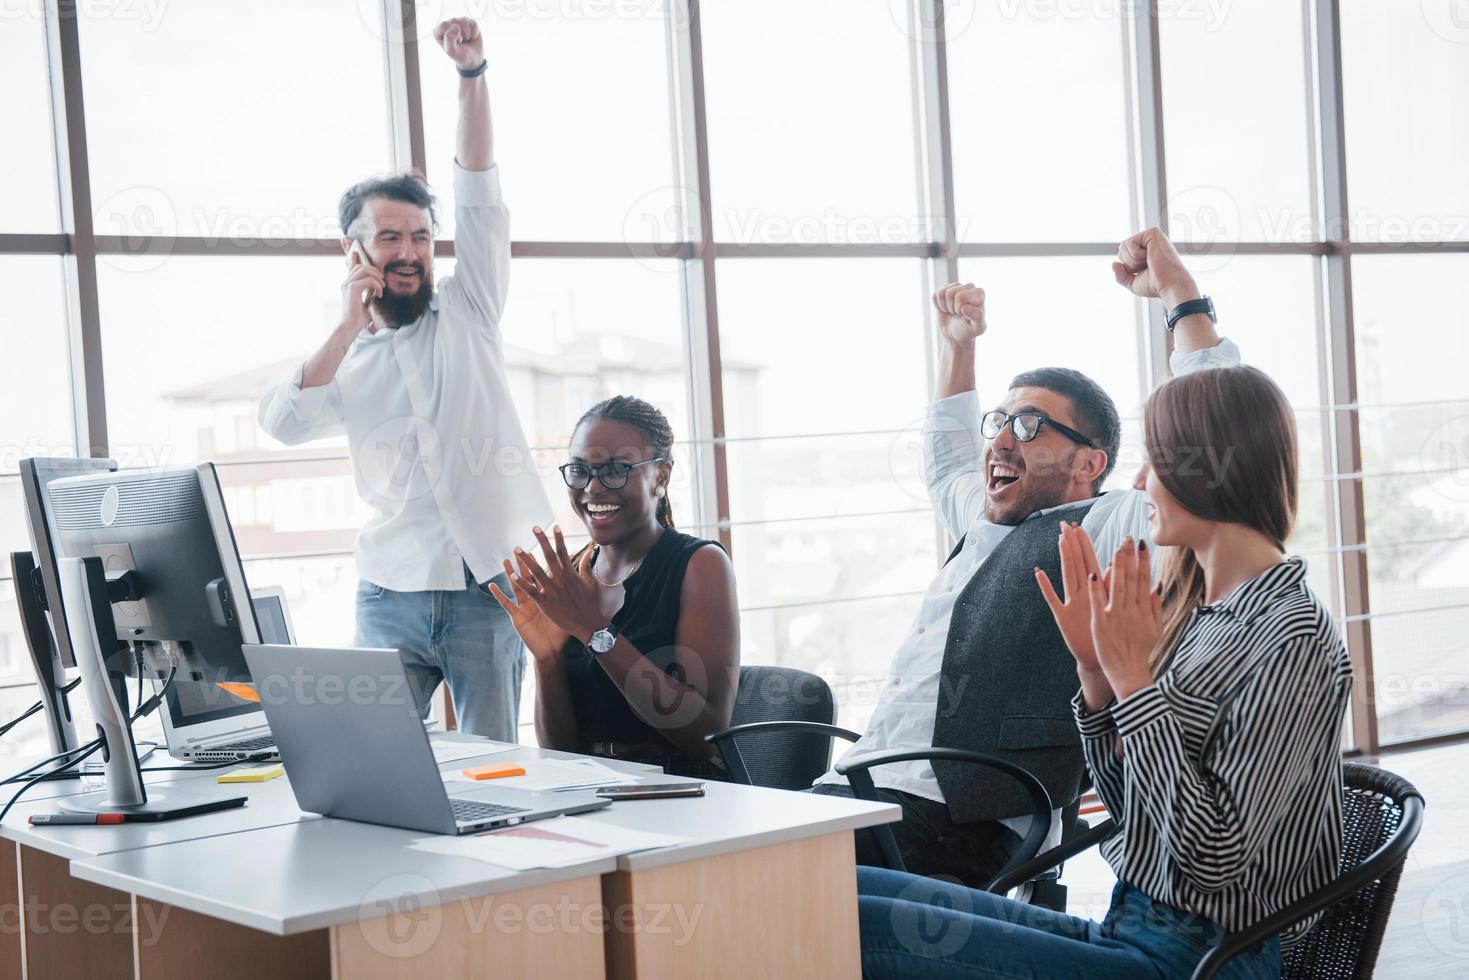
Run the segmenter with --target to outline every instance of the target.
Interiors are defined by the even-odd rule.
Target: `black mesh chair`
[[[1283,980],[1363,980],[1372,976],[1407,854],[1421,828],[1424,800],[1416,788],[1396,775],[1364,764],[1344,764],[1343,844],[1338,877],[1329,884],[1245,930],[1227,935],[1196,967],[1192,980],[1211,980],[1230,959],[1320,911],[1326,913],[1284,956]],[[991,891],[1006,891],[1109,837],[1118,828],[1112,819],[1006,873],[992,885]]]
[[[794,668],[775,666],[741,666],[731,727],[705,737],[718,750],[722,763],[733,781],[745,784],[791,790],[805,790],[830,767],[832,736],[856,742],[860,735],[834,725],[837,707],[830,687],[820,676]]]
[[[730,728],[704,737],[716,746],[723,764],[733,780],[744,784],[799,791],[809,789],[813,782],[830,768],[832,739],[858,742],[860,734],[835,725],[836,705],[828,684],[816,675],[793,668],[760,666],[741,668],[736,704]],[[869,770],[873,766],[910,759],[946,758],[999,768],[1021,781],[1030,795],[1038,816],[1023,844],[1001,872],[1033,858],[1049,832],[1052,808],[1044,787],[1024,768],[977,753],[951,749],[932,749],[915,752],[877,754],[838,768],[859,798],[879,802]],[[873,833],[887,867],[897,870],[906,869],[890,826],[883,825],[863,831]]]
[[[965,762],[997,770],[1018,781],[1029,795],[1032,809],[1030,828],[1018,849],[986,888],[995,892],[994,883],[1007,878],[1014,869],[1032,862],[1049,833],[1052,819],[1052,804],[1047,790],[1033,774],[1015,763],[970,750],[932,747],[928,749],[874,753],[852,762],[837,764],[836,772],[846,777],[855,795],[861,799],[879,801],[870,771],[874,767],[898,762],[940,760]],[[887,866],[895,870],[906,870],[890,826],[881,825],[871,829],[877,840]],[[1027,876],[1011,888],[1026,884],[1031,878]],[[1008,888],[997,891],[1004,894]]]

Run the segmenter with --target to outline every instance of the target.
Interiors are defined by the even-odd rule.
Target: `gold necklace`
[[[603,580],[596,570],[594,562],[591,566],[590,570],[595,580],[602,586],[609,589],[619,587],[629,578],[638,571],[647,556],[646,552],[618,582],[609,583]],[[600,555],[600,547],[598,547],[593,556],[594,559]]]

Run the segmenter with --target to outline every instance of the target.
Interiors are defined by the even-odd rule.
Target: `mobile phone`
[[[607,786],[597,789],[597,795],[613,800],[630,800],[681,797],[697,797],[705,795],[704,783],[694,783],[646,784]]]
[[[360,240],[354,240],[348,254],[348,264],[349,270],[359,263],[371,267],[375,267]],[[370,305],[372,298],[370,289],[364,288],[360,294],[360,300],[364,306]]]

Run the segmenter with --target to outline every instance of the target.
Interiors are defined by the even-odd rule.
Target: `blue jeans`
[[[356,646],[372,648],[395,648],[401,652],[410,681],[426,716],[431,698],[441,680],[448,682],[459,728],[469,733],[512,743],[517,741],[519,703],[526,651],[507,614],[485,587],[475,582],[467,569],[465,590],[398,592],[362,580],[356,595]],[[492,580],[508,591],[504,573]]]
[[[863,976],[923,980],[930,978],[1002,978],[1006,980],[1129,980],[1186,978],[1224,932],[1206,919],[1154,901],[1122,881],[1115,886],[1109,911],[1101,923],[1066,915],[951,883],[878,868],[857,867]],[[1232,960],[1219,975],[1230,980],[1279,978],[1282,969],[1279,941],[1274,939]]]

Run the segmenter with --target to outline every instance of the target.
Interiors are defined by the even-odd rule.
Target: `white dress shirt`
[[[258,412],[261,426],[288,446],[346,431],[356,490],[373,512],[355,541],[357,572],[362,579],[395,591],[463,590],[465,563],[480,582],[497,575],[514,545],[528,539],[531,526],[548,521],[551,511],[509,392],[499,324],[507,292],[510,260],[509,213],[501,199],[497,166],[479,173],[465,170],[454,165],[456,272],[439,283],[428,308],[419,319],[400,328],[360,332],[330,384],[302,389],[302,369],[264,395]]]
[[[943,567],[928,588],[919,611],[895,657],[864,736],[845,753],[840,761],[853,761],[877,752],[917,750],[932,747],[945,645],[955,602],[970,579],[1013,527],[991,523],[984,518],[987,484],[981,461],[985,441],[979,433],[979,396],[972,389],[931,404],[924,426],[925,477],[930,498],[950,535],[964,538],[961,550]],[[1150,534],[1144,493],[1130,489],[1103,493],[1081,521],[1102,559],[1111,556],[1124,537],[1145,538]],[[929,761],[915,761],[881,766],[871,770],[875,785],[944,803],[944,798]],[[1240,363],[1238,347],[1226,338],[1219,346],[1173,356],[1171,366],[1175,374]],[[1023,837],[1030,827],[1030,816],[1003,819],[1002,823]],[[1046,846],[1058,844],[1062,830],[1057,809]],[[847,782],[833,769],[818,779],[817,784]]]

